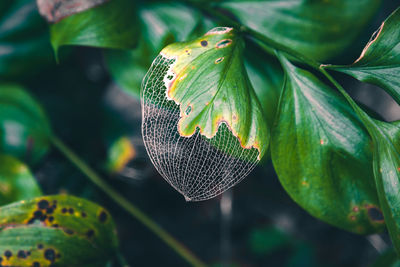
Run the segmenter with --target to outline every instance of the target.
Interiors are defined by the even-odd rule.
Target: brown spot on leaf
[[[54,217],[53,216],[49,216],[48,219],[49,222],[53,222],[54,221]]]
[[[201,46],[204,47],[205,47],[209,44],[208,43],[206,40],[202,40],[201,42]]]
[[[108,216],[106,212],[105,211],[101,211],[98,218],[99,218],[99,221],[103,223],[106,221]]]
[[[46,213],[48,214],[52,214],[54,210],[52,210],[54,209],[50,207],[46,209]]]
[[[86,232],[86,236],[89,238],[93,237],[95,233],[94,230],[91,229]]]
[[[47,209],[49,206],[49,202],[46,200],[40,200],[37,205],[39,209]]]
[[[223,48],[230,45],[232,42],[232,40],[230,39],[225,39],[220,41],[216,44],[216,48]]]
[[[74,233],[74,231],[70,229],[66,228],[68,229],[64,229],[64,232],[69,235],[73,235]]]
[[[376,207],[372,206],[373,207],[368,207],[368,216],[372,219],[370,220],[378,222],[382,222],[384,221],[384,217],[381,211],[381,210]]]
[[[71,215],[72,214],[74,213],[74,209],[73,208],[69,208],[68,211]]]
[[[44,245],[42,244],[38,244],[37,248],[40,250],[44,248]]]
[[[20,258],[24,259],[27,258],[27,255],[25,251],[21,250],[19,250],[17,254],[17,257]]]
[[[11,256],[12,258],[12,252],[10,250],[6,250],[4,253],[4,255],[8,260]]]
[[[33,262],[33,265],[31,266],[36,267],[40,267],[40,263],[38,262]]]
[[[54,261],[56,257],[56,253],[55,253],[54,249],[46,249],[44,252],[44,257],[48,260],[52,262]]]
[[[218,64],[224,60],[224,57],[219,57],[221,58],[216,59],[214,63],[217,64]]]
[[[84,219],[85,218],[87,217],[87,214],[84,212],[82,212],[81,215]]]
[[[62,208],[61,212],[64,213],[66,213],[68,210],[66,208]]]

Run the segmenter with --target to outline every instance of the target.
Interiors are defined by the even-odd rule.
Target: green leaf
[[[0,86],[0,152],[14,156],[25,162],[34,164],[38,162],[44,155],[48,151],[50,144],[51,129],[48,121],[42,109],[36,101],[25,91],[20,87],[16,85],[10,85],[4,84]]]
[[[25,77],[36,73],[53,61],[53,57],[46,24],[40,16],[36,8],[36,4],[34,0],[15,0],[13,1],[0,1],[0,78],[5,79]]]
[[[383,215],[388,230],[397,253],[400,255],[400,170],[400,122],[394,123],[388,123],[371,119],[364,119],[365,124],[373,138],[374,142],[374,148],[373,165],[376,185],[381,206],[384,214],[376,213],[376,216],[382,220],[383,220]]]
[[[115,225],[109,213],[101,207],[89,201],[71,196],[60,195],[35,198],[35,199],[11,204],[0,208],[0,255],[2,255],[1,266],[49,266],[53,264],[57,266],[104,266],[106,261],[112,257],[118,244],[115,232]],[[34,265],[35,261],[41,265]]]
[[[383,267],[381,266],[390,267],[400,267],[400,260],[398,256],[394,250],[393,249],[389,249],[381,254],[378,258],[371,266],[372,267]]]
[[[137,44],[139,32],[135,5],[134,1],[126,0],[112,0],[103,4],[65,18],[50,27],[51,39],[51,43],[57,56],[59,47],[65,45],[77,45],[106,48],[125,49],[134,48]]]
[[[342,0],[330,1],[320,0],[300,1],[286,0],[282,1],[264,0],[253,1],[243,0],[228,0],[217,4],[218,7],[224,8],[232,13],[246,26],[263,34],[276,41],[302,53],[310,58],[317,60],[323,60],[333,57],[342,51],[352,42],[375,12],[381,0],[362,0],[354,1]]]
[[[264,53],[253,44],[246,49],[245,53],[246,59],[245,63],[248,74],[257,96],[263,108],[265,117],[268,121],[268,125],[272,125],[274,120],[279,100],[280,92],[282,88],[284,77],[282,69],[276,59]]]
[[[147,151],[155,166],[163,177],[189,200],[203,200],[216,196],[240,181],[250,172],[263,156],[268,148],[269,138],[268,125],[264,117],[262,108],[247,75],[242,57],[244,45],[243,41],[233,28],[217,27],[196,40],[172,44],[163,49],[154,61],[143,82],[142,105],[143,118],[142,125],[142,132]]]
[[[384,21],[379,29],[374,34],[369,42],[364,49],[361,55],[352,65],[346,66],[331,66],[327,65],[324,67],[333,69],[350,75],[361,81],[373,84],[383,88],[400,104],[400,7]]]
[[[106,63],[114,80],[130,95],[136,97],[140,97],[140,89],[142,80],[150,66],[153,58],[157,55],[162,48],[171,43],[186,40],[202,29],[201,20],[201,14],[197,11],[184,5],[177,3],[152,3],[140,7],[139,12],[138,10],[142,32],[138,47],[134,50],[128,51],[106,50],[105,53]]]
[[[25,199],[27,199],[39,196],[42,194],[40,189],[35,179],[26,165],[22,163],[13,157],[6,155],[0,155],[0,206],[13,202]]]
[[[328,223],[349,231],[362,234],[372,233],[382,230],[384,226],[383,219],[374,215],[381,213],[376,193],[371,162],[371,143],[366,130],[344,99],[310,73],[294,66],[280,54],[281,61],[286,73],[286,81],[281,97],[276,121],[272,131],[271,148],[272,160],[280,181],[285,189],[295,201],[312,215]]]

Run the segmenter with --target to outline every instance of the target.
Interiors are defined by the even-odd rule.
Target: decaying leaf
[[[203,200],[216,196],[240,181],[251,171],[267,150],[269,135],[268,127],[264,118],[261,106],[247,75],[242,59],[243,41],[233,28],[219,27],[211,30],[203,36],[193,41],[173,44],[166,47],[154,61],[144,80],[142,98],[143,120],[142,128],[144,141],[152,162],[163,177],[188,200]]]
[[[115,232],[115,225],[109,213],[103,208],[89,201],[71,196],[59,195],[42,197],[26,201],[17,202],[0,208],[0,266],[104,266],[106,261],[113,257],[118,244]]]
[[[48,22],[54,23],[66,17],[86,10],[101,4],[110,0],[67,0],[69,1],[61,0],[37,0],[37,4],[39,9],[40,14],[46,18]]]

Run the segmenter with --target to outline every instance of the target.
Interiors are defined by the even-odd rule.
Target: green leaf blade
[[[0,149],[1,153],[13,155],[23,161],[34,164],[38,162],[47,152],[50,146],[50,138],[52,132],[47,118],[39,104],[20,86],[8,84],[4,84],[0,86]]]
[[[330,68],[350,75],[363,82],[374,84],[384,89],[400,104],[400,20],[400,7],[388,17],[372,37],[369,43],[368,43],[357,61],[348,66],[331,66],[327,65],[326,68]]]
[[[384,222],[370,216],[370,210],[380,210],[372,174],[370,141],[366,131],[343,98],[339,96],[309,72],[296,67],[280,55],[287,77],[284,91],[281,97],[277,120],[272,132],[271,150],[273,165],[284,188],[295,201],[312,215],[324,221],[346,230],[362,234],[371,233],[381,231],[384,226]]]
[[[325,1],[321,0],[311,1],[293,1],[289,0],[283,1],[259,0],[260,1],[234,0],[228,0],[217,4],[217,6],[227,10],[232,13],[245,25],[256,31],[261,33],[276,41],[302,53],[308,57],[317,60],[324,60],[332,57],[342,51],[351,43],[377,9],[381,0],[373,0],[351,1],[342,0],[336,1]]]
[[[105,48],[124,49],[130,49],[135,47],[138,41],[139,31],[135,9],[134,2],[127,0],[112,0],[103,4],[65,18],[50,27],[51,43],[57,56],[59,47],[65,45],[78,45]]]

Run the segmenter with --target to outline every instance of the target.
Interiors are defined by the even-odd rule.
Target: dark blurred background
[[[337,229],[312,217],[293,202],[280,185],[270,161],[258,167],[242,182],[221,196],[207,201],[191,203],[185,201],[183,197],[164,181],[150,163],[142,142],[140,128],[141,119],[140,100],[127,95],[112,80],[104,63],[103,53],[100,49],[77,47],[64,49],[59,64],[55,64],[52,54],[40,59],[51,61],[46,67],[23,76],[9,76],[6,80],[24,84],[47,111],[55,133],[102,175],[113,186],[207,263],[226,266],[371,266],[381,254],[392,246],[386,233],[369,236],[360,236]],[[46,195],[64,192],[90,199],[110,210],[117,224],[121,251],[131,266],[187,266],[185,262],[141,224],[130,216],[94,186],[56,150],[52,150],[33,170]],[[356,99],[373,108],[386,120],[392,121],[400,118],[400,107],[383,91],[346,77],[337,76]],[[398,1],[386,0],[370,25],[337,62],[348,63],[356,59],[372,34],[386,17],[399,5]],[[109,148],[117,136],[126,136],[135,150],[135,156],[120,170],[111,174],[108,170]],[[46,23],[39,24],[47,31]],[[25,64],[22,59],[18,64]]]

